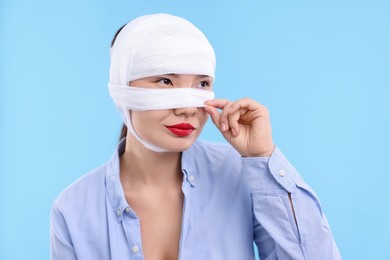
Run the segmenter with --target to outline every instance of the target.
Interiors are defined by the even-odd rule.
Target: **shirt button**
[[[135,244],[132,248],[132,252],[135,254],[139,252],[139,247],[136,245]]]
[[[121,210],[119,208],[116,213],[117,213],[117,216],[121,216]]]
[[[128,207],[124,210],[128,213],[130,212],[130,208]]]
[[[189,181],[192,182],[195,180],[195,177],[192,175],[189,176]]]
[[[280,171],[278,172],[280,177],[284,177],[286,175],[286,171],[281,169],[282,170],[278,170]]]

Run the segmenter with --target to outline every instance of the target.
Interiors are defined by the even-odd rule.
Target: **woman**
[[[202,32],[185,19],[165,14],[158,14],[140,17],[125,25],[117,34],[112,46],[109,90],[114,102],[121,111],[126,125],[119,144],[112,157],[108,162],[83,177],[62,192],[53,205],[51,219],[51,259],[134,259],[161,260],[186,259],[239,260],[254,259],[253,241],[257,245],[260,259],[340,259],[339,254],[326,219],[316,196],[272,141],[269,113],[265,107],[253,100],[246,98],[234,102],[213,98],[212,86],[214,81],[215,61],[214,51]],[[229,144],[219,144],[196,141],[209,115]]]

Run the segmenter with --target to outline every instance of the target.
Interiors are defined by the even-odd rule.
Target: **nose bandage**
[[[113,84],[109,84],[109,88],[110,94],[115,103],[122,113],[124,121],[129,130],[135,138],[147,148],[156,152],[168,152],[169,150],[164,149],[153,144],[145,140],[137,134],[133,126],[129,110],[138,111],[158,110],[191,107],[205,107],[204,102],[214,98],[214,92],[206,90],[190,88],[176,88],[156,89],[125,86]]]
[[[125,108],[136,111],[158,110],[191,107],[205,107],[204,102],[214,98],[214,92],[212,91],[193,88],[170,88],[160,89],[144,88],[109,84],[109,91],[112,98],[118,107]]]
[[[110,94],[116,105],[122,112],[124,121],[131,133],[147,148],[157,152],[163,152],[168,151],[140,138],[133,127],[129,110],[138,111],[169,109],[191,107],[203,107],[206,100],[214,99],[214,95],[212,91],[190,88],[180,88],[158,89],[131,87],[131,81],[145,77],[168,74],[179,74],[204,75],[215,78],[215,55],[212,47],[203,33],[190,22],[182,18],[166,14],[154,14],[140,17],[126,24],[117,36],[110,52],[111,59],[109,88]]]

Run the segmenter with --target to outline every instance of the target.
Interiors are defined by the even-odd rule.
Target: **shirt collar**
[[[122,221],[124,212],[135,218],[136,216],[135,212],[131,209],[126,200],[124,194],[123,188],[120,181],[120,156],[125,150],[126,142],[126,138],[120,139],[120,141],[107,165],[106,172],[105,180],[106,184],[106,190],[107,196],[112,208],[118,219],[118,221]],[[190,187],[195,187],[196,179],[197,175],[193,144],[190,148],[182,152],[182,156],[181,161],[182,166],[183,178],[192,186]]]
[[[131,215],[136,216],[134,211],[131,210],[125,198],[123,188],[120,181],[120,155],[124,152],[126,143],[126,139],[124,137],[119,143],[114,152],[107,166],[106,173],[106,192],[110,203],[119,221],[123,220],[123,215],[125,210]]]
[[[195,187],[195,185],[197,178],[197,172],[196,162],[195,157],[196,159],[194,148],[194,143],[191,147],[186,150],[182,152],[181,165],[185,180],[193,187]]]

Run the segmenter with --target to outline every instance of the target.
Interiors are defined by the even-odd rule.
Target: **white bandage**
[[[117,106],[122,108],[126,108],[130,110],[137,111],[158,110],[179,108],[192,107],[205,107],[204,102],[214,98],[214,92],[212,91],[193,88],[168,88],[160,89],[144,88],[109,84],[109,91],[112,98]]]
[[[109,88],[110,94],[118,108],[119,107],[123,115],[123,119],[129,130],[135,137],[139,141],[149,149],[158,152],[168,151],[141,138],[133,128],[129,110],[139,111],[167,109],[190,107],[203,107],[206,100],[213,99],[214,95],[212,91],[190,88],[179,88],[161,89],[139,88],[130,87],[131,81],[145,77],[169,74],[180,74],[205,75],[214,78],[215,66],[216,61],[214,51],[204,34],[190,22],[182,18],[166,14],[154,14],[140,17],[126,24],[117,36],[110,52],[111,59]]]
[[[123,116],[123,119],[126,125],[135,138],[147,148],[156,152],[168,152],[169,150],[164,149],[153,144],[145,140],[137,134],[133,126],[129,110],[138,111],[158,110],[191,107],[205,107],[204,102],[214,98],[214,92],[212,91],[192,88],[176,88],[156,89],[125,86],[113,84],[109,84],[109,88],[110,94],[115,103],[120,110]]]
[[[117,36],[114,44],[110,51],[111,56],[110,75],[110,83],[122,85],[129,85],[129,82],[133,80],[146,77],[173,73],[180,74],[206,75],[214,78],[215,68],[216,61],[214,51],[204,34],[190,22],[182,18],[166,14],[149,15],[142,16],[128,23]]]

